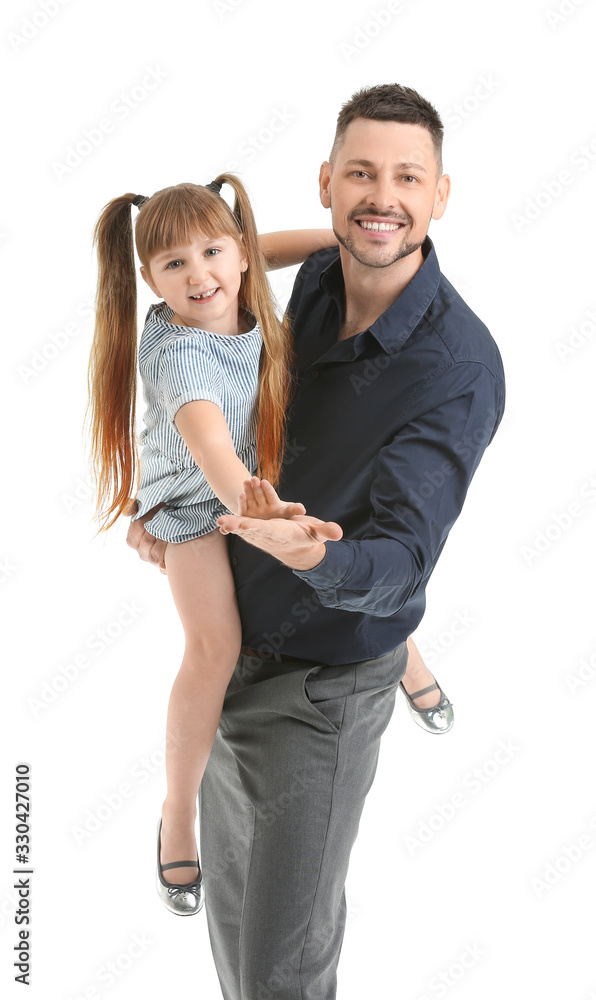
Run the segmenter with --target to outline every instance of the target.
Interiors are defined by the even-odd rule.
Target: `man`
[[[410,88],[390,84],[358,92],[341,110],[331,156],[320,170],[320,200],[330,211],[340,249],[322,251],[307,260],[298,274],[289,306],[300,378],[289,416],[286,453],[279,493],[305,503],[308,516],[266,522],[226,514],[218,523],[229,538],[245,644],[227,692],[221,722],[200,792],[201,846],[211,944],[225,1000],[332,1000],[336,995],[336,972],[345,924],[344,883],[364,801],[375,774],[380,739],[393,712],[396,689],[407,665],[406,640],[424,615],[426,584],[463,503],[473,475],[504,414],[504,376],[500,354],[489,332],[442,275],[426,229],[445,212],[451,183],[441,164],[442,125],[434,108]],[[131,542],[145,558],[161,561],[162,549],[135,524]]]

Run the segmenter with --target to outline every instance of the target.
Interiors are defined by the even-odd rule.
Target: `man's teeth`
[[[189,296],[196,300],[200,300],[209,298],[213,296],[218,289],[213,289],[208,292],[202,294]]]
[[[360,220],[359,221],[360,226],[364,228],[369,230],[388,231],[396,231],[401,225],[395,224],[391,224],[372,222],[367,222]]]

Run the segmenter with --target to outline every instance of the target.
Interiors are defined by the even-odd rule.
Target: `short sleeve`
[[[222,384],[221,373],[208,345],[195,336],[179,337],[168,346],[163,356],[160,373],[160,387],[163,394],[164,404],[169,421],[173,423],[175,415],[182,405],[190,401],[203,399],[212,401],[222,408]]]

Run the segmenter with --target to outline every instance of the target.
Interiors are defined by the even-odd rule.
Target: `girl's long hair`
[[[209,239],[231,235],[248,258],[248,269],[242,273],[238,299],[240,312],[254,314],[264,336],[260,360],[257,402],[257,475],[277,486],[282,463],[286,412],[294,385],[292,340],[287,322],[277,317],[258,241],[255,220],[246,190],[236,175],[225,173],[216,178],[217,184],[231,184],[235,194],[233,209],[212,189],[194,184],[181,184],[158,191],[140,207],[133,236],[131,209],[135,195],[128,193],[107,203],[93,231],[99,268],[96,301],[96,322],[88,370],[91,460],[97,482],[96,513],[102,532],[110,528],[121,514],[128,514],[138,486],[138,460],[135,430],[135,414],[137,363],[137,308],[134,242],[142,265],[148,270],[152,257],[173,247],[189,245],[198,233]]]

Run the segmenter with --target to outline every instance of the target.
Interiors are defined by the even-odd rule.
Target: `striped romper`
[[[139,490],[136,497],[139,507],[134,521],[160,502],[168,504],[144,525],[151,535],[169,542],[183,542],[215,530],[217,517],[230,512],[214,493],[193,458],[174,422],[177,411],[186,402],[202,399],[213,401],[220,407],[226,419],[238,456],[252,474],[256,474],[257,462],[256,439],[256,406],[259,361],[263,337],[258,324],[245,334],[231,335],[216,334],[197,328],[171,324],[173,310],[164,302],[149,307],[139,347],[139,366],[147,409],[144,416],[145,427],[140,436],[142,448]]]

